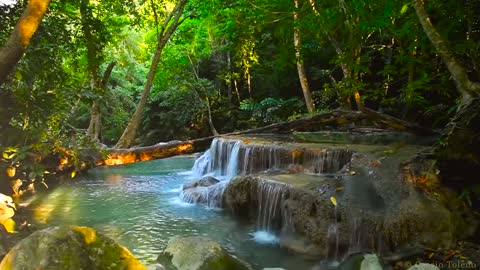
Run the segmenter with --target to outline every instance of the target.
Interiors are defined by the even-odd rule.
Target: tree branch
[[[32,37],[38,28],[43,17],[50,3],[50,0],[30,0],[27,6],[23,12],[17,24],[6,43],[0,50],[0,84],[4,83],[9,73],[12,72],[15,66],[20,60],[30,43]]]

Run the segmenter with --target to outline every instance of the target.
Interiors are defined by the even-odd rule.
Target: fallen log
[[[174,156],[190,154],[204,151],[208,149],[212,140],[213,140],[214,136],[186,141],[174,141],[166,143],[160,143],[155,145],[143,147],[139,147],[127,149],[107,149],[108,156],[104,159],[100,159],[96,161],[96,166],[107,165],[118,165],[151,160],[166,158]]]
[[[326,126],[338,126],[361,121],[366,120],[377,122],[394,129],[413,133],[419,135],[435,135],[440,133],[438,131],[424,127],[367,109],[363,111],[352,111],[336,110],[329,112],[280,123],[273,124],[263,127],[251,129],[220,135],[221,136],[227,136],[268,133],[275,133],[288,134],[294,131],[300,131],[313,128],[318,130]],[[99,159],[95,162],[95,166],[108,165],[118,165],[150,160],[159,159],[205,151],[209,148],[211,142],[216,136],[209,137],[186,141],[175,141],[167,143],[162,143],[150,146],[125,149],[106,149],[107,157]]]

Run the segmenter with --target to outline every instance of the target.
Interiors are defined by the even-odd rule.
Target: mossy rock
[[[124,270],[133,269],[146,269],[127,249],[119,245],[109,238],[101,234],[97,233],[94,229],[86,227],[67,226],[49,228],[36,232],[21,241],[13,248],[7,254],[0,264],[0,270],[27,270],[32,269],[57,270],[78,270],[82,269],[89,270],[101,270],[109,269],[113,270],[120,269]]]
[[[216,242],[205,237],[198,236],[188,237],[182,237],[176,236],[169,240],[167,247],[158,257],[158,262],[165,266],[169,270],[251,270],[250,266],[246,263],[229,254],[221,245]]]

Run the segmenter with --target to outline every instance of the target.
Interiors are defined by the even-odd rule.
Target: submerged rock
[[[221,182],[219,180],[213,177],[209,176],[208,176],[201,179],[190,182],[183,184],[182,189],[184,190],[192,188],[203,187],[207,187],[219,183],[217,182]]]
[[[176,236],[169,240],[167,247],[158,257],[158,261],[169,269],[178,270],[251,270],[250,266],[244,262],[231,255],[218,243],[208,238],[200,236],[184,237]]]
[[[56,270],[99,269],[128,269],[137,270],[146,269],[127,249],[119,245],[109,238],[88,227],[66,226],[48,228],[36,232],[21,241],[14,247],[7,254],[0,264],[0,269],[16,270],[43,269]]]

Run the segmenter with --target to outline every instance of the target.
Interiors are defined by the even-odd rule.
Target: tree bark
[[[301,52],[301,35],[300,30],[297,24],[299,20],[298,18],[299,0],[294,0],[295,5],[293,14],[294,20],[294,44],[296,60],[297,69],[299,78],[308,112],[311,113],[315,111],[315,108],[310,88],[308,82],[307,74],[306,73],[302,55]]]
[[[423,0],[413,0],[413,5],[421,24],[426,34],[446,65],[456,85],[457,89],[460,93],[462,97],[462,104],[465,105],[469,104],[473,98],[478,97],[480,93],[480,83],[471,81],[468,77],[468,75],[465,69],[456,58],[452,51],[448,47],[445,40],[442,38],[433,25],[425,9],[424,2]]]
[[[99,141],[99,138],[101,130],[101,113],[99,101],[93,101],[90,113],[90,121],[89,126],[87,130],[87,135],[94,141]],[[98,87],[102,90],[106,90],[107,88],[108,81],[110,77],[116,62],[112,61],[107,67],[104,72],[103,77]]]
[[[17,24],[6,43],[0,50],[0,84],[4,83],[7,77],[21,58],[29,45],[32,37],[38,28],[42,19],[43,18],[50,3],[50,0],[30,0],[26,8],[23,12]]]
[[[166,143],[162,143],[151,146],[126,149],[107,149],[108,154],[107,158],[97,160],[96,164],[97,166],[106,165],[118,165],[164,158],[181,155],[190,154],[207,150],[209,148],[210,144],[214,137],[210,137],[186,141],[175,141]]]
[[[145,85],[139,102],[136,109],[123,133],[121,137],[115,146],[115,148],[125,148],[129,147],[133,144],[136,137],[137,131],[140,125],[142,115],[146,105],[148,97],[150,93],[161,56],[163,49],[171,36],[177,28],[184,20],[180,20],[185,6],[188,0],[180,0],[164,22],[162,29],[158,36],[158,42],[149,72],[147,76],[147,80]]]

